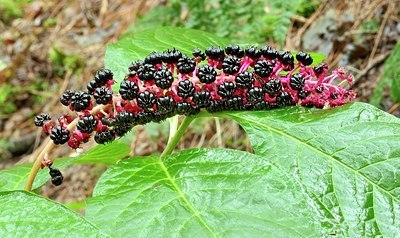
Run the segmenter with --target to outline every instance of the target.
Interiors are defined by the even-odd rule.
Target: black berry
[[[86,110],[90,105],[90,96],[88,93],[80,91],[76,92],[75,92],[73,96],[71,98],[71,105],[75,111],[79,111]]]
[[[245,89],[251,87],[254,81],[253,74],[250,72],[244,72],[236,76],[235,80],[236,84],[237,87],[240,88]]]
[[[168,49],[162,53],[162,61],[169,64],[172,63],[177,63],[180,58],[182,57],[182,53],[178,50],[174,49],[172,50]]]
[[[305,99],[308,95],[308,92],[305,90],[300,90],[298,93],[298,97],[301,99]]]
[[[270,81],[264,84],[264,88],[265,92],[269,94],[270,97],[272,97],[276,95],[282,88],[280,80],[276,79],[271,79]]]
[[[185,74],[187,74],[193,72],[195,68],[195,61],[193,59],[186,56],[183,56],[178,60],[177,67],[180,73]]]
[[[72,95],[73,97],[74,92],[70,90],[66,90],[60,98],[61,105],[62,103],[65,106],[69,106],[71,99]]]
[[[52,120],[51,119],[51,118],[49,114],[47,113],[42,113],[40,114],[35,116],[34,123],[37,127],[40,127],[44,125],[46,121]]]
[[[313,68],[316,75],[321,75],[324,71],[328,70],[328,67],[326,63],[322,63],[318,65]]]
[[[206,109],[207,111],[212,113],[214,112],[218,112],[223,110],[224,108],[224,103],[222,101],[218,100],[212,100],[210,104],[208,105]]]
[[[138,124],[147,124],[147,123],[152,121],[154,117],[154,115],[152,111],[139,111],[136,116],[136,120]]]
[[[231,55],[235,56],[239,58],[242,58],[244,55],[244,51],[241,47],[237,45],[233,46],[231,45],[229,45],[225,47],[225,52],[227,55]]]
[[[235,93],[236,89],[235,84],[232,82],[224,82],[224,83],[218,86],[218,93],[222,98],[226,98],[230,97]]]
[[[216,70],[212,67],[208,65],[203,65],[205,66],[201,66],[198,71],[197,76],[199,78],[200,82],[207,84],[213,83],[216,79],[217,74]]]
[[[106,130],[98,132],[97,131],[94,138],[96,142],[96,143],[100,144],[104,144],[110,142],[111,142],[115,139],[115,135],[113,131],[106,129]]]
[[[144,63],[147,64],[151,64],[155,65],[157,64],[161,64],[162,62],[163,55],[156,52],[152,52],[152,53],[145,57]]]
[[[61,174],[60,176],[56,176],[51,179],[51,181],[53,185],[58,186],[62,184],[63,180],[63,176]]]
[[[309,56],[311,55],[305,52],[301,51],[296,54],[296,59],[304,65],[307,66],[312,64],[313,62],[313,60],[311,56]]]
[[[113,73],[108,69],[102,69],[96,72],[94,80],[100,85],[103,85],[107,83],[108,81],[113,79]]]
[[[197,106],[194,106],[192,105],[188,102],[178,102],[177,105],[177,113],[181,115],[185,115],[188,116],[197,114],[200,110],[201,109]]]
[[[258,60],[254,67],[254,72],[259,76],[263,78],[269,77],[271,75],[272,71],[272,67],[271,63],[266,60]]]
[[[86,115],[88,116],[84,116],[80,119],[79,120],[77,124],[77,128],[80,129],[78,130],[84,133],[92,133],[95,129],[98,123],[97,119],[92,115]]]
[[[113,95],[112,91],[111,91],[106,87],[102,86],[102,87],[96,89],[94,95],[95,100],[97,104],[101,104],[105,105],[109,103],[112,99],[112,95]]]
[[[137,61],[133,62],[132,62],[129,67],[129,71],[138,71],[141,66],[143,66],[144,62],[140,60]]]
[[[253,59],[256,59],[260,57],[261,56],[261,52],[256,48],[258,47],[252,46],[248,46],[245,50],[245,55]]]
[[[135,120],[135,117],[133,113],[131,112],[124,111],[120,113],[115,117],[116,123],[116,125],[118,125],[122,127],[131,127]]]
[[[66,129],[60,126],[56,126],[58,127],[54,127],[51,131],[50,137],[56,145],[60,144],[64,144],[65,143],[69,140],[70,136],[70,132]]]
[[[293,74],[290,79],[290,86],[293,90],[297,90],[297,91],[302,89],[304,87],[305,81],[304,77],[300,74]]]
[[[57,176],[62,176],[62,174],[59,169],[55,168],[51,166],[49,168],[49,173],[52,178],[56,177]]]
[[[283,107],[293,105],[292,98],[288,92],[281,92],[276,98],[276,103],[278,107]]]
[[[294,64],[294,58],[292,54],[291,53],[291,52],[282,50],[278,52],[278,58],[282,63],[286,65],[290,65]]]
[[[93,95],[95,90],[100,87],[101,87],[101,85],[93,79],[94,80],[91,80],[87,86],[88,93],[91,95]]]
[[[252,87],[254,88],[250,88],[246,94],[246,97],[248,101],[254,103],[264,100],[264,92],[262,88],[258,87]]]
[[[225,101],[225,108],[228,110],[241,110],[243,106],[243,99],[239,96],[235,96],[230,98]]]
[[[124,81],[120,84],[120,88],[119,92],[122,98],[122,99],[127,100],[132,100],[132,99],[137,97],[139,89],[135,82],[128,81]]]
[[[140,66],[138,70],[137,71],[139,79],[146,81],[151,81],[153,78],[154,80],[155,68],[152,64],[145,64],[141,66]]]
[[[173,98],[169,96],[164,96],[159,98],[158,97],[156,104],[157,110],[161,112],[171,112],[175,110],[176,106],[176,104]]]
[[[202,91],[195,92],[192,98],[192,100],[198,107],[203,108],[209,106],[211,102],[211,96],[209,92],[204,90],[200,90]]]
[[[192,82],[193,81],[187,80],[183,80],[178,83],[177,93],[178,95],[179,96],[185,99],[193,95],[193,94],[195,90],[194,86]]]
[[[240,59],[239,59],[235,56],[226,56],[223,61],[222,66],[223,72],[227,74],[231,74],[232,75],[238,72],[240,68]]]
[[[197,48],[196,48],[192,51],[192,55],[196,58],[198,58],[202,60],[205,60],[206,56],[206,54],[204,52]]]
[[[144,91],[139,94],[137,98],[137,103],[141,108],[148,109],[152,108],[156,101],[156,97],[155,96],[152,92],[146,91]]]
[[[266,45],[267,46],[262,47],[261,50],[260,49],[262,55],[266,58],[271,60],[276,59],[278,54],[276,50],[277,49],[275,49],[271,47]]]
[[[174,80],[172,73],[166,68],[165,67],[161,67],[155,74],[154,79],[155,77],[155,84],[159,87],[163,89],[167,89],[167,88],[171,87],[172,84]]]
[[[222,48],[218,46],[210,46],[209,48],[208,46],[205,52],[207,56],[211,59],[216,60],[218,60],[224,57],[224,52]]]

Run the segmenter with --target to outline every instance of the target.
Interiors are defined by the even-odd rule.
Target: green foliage
[[[54,166],[59,169],[61,169],[73,164],[95,164],[93,163],[109,165],[114,164],[118,160],[126,156],[130,151],[129,147],[123,143],[115,142],[105,145],[99,145],[95,147],[86,153],[74,158],[62,158],[54,160]],[[0,170],[0,192],[3,191],[22,190],[23,189],[28,176],[33,164],[31,163],[18,165],[7,169]],[[33,185],[33,189],[39,188],[49,180],[50,178],[48,169],[44,169],[39,171]]]
[[[83,64],[83,59],[78,55],[65,53],[62,50],[55,47],[51,47],[49,51],[49,57],[52,64],[56,73],[59,77],[63,77],[67,70],[69,70],[73,72],[73,73],[80,74],[83,68],[84,62]]]
[[[28,3],[32,1],[30,0],[0,0],[0,20],[2,20],[8,23],[9,22],[15,18],[21,17],[23,15],[23,11],[22,7],[24,3]]]
[[[42,237],[109,237],[96,227],[74,212],[68,209],[63,206],[52,201],[36,195],[22,191],[12,191],[10,192],[0,192],[0,233],[2,237],[38,237],[38,233]]]
[[[115,237],[125,237],[134,233],[136,237],[230,237],[234,236],[243,237],[260,237],[266,234],[272,234],[276,237],[288,237],[309,236],[318,234],[323,228],[311,208],[307,206],[307,201],[301,193],[293,193],[302,189],[293,178],[286,174],[263,158],[252,154],[240,151],[223,149],[193,149],[174,154],[164,160],[154,157],[142,157],[126,160],[111,168],[102,176],[95,189],[92,199],[88,200],[86,213],[88,219],[106,232],[115,234]],[[114,209],[121,204],[125,204],[119,212]]]
[[[215,0],[209,1],[185,0],[183,1],[173,0],[167,2],[166,6],[160,6],[146,14],[140,19],[138,23],[132,26],[127,32],[142,30],[150,27],[163,26],[176,26],[202,30],[213,33],[221,37],[228,38],[238,43],[263,43],[271,38],[283,46],[287,31],[290,24],[290,17],[297,13],[308,17],[318,6],[321,0],[307,1],[303,0],[283,1],[275,0],[271,1],[261,0],[229,1],[231,0]]]
[[[379,105],[383,98],[383,94],[385,90],[390,90],[391,99],[394,103],[400,101],[400,69],[399,65],[400,59],[400,41],[398,41],[396,45],[389,58],[385,62],[384,73],[378,84],[375,89],[372,96],[371,95],[370,103],[376,106]]]

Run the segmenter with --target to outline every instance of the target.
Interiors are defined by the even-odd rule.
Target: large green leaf
[[[117,90],[119,88],[119,84],[123,79],[128,70],[128,67],[133,60],[143,60],[149,54],[154,51],[158,51],[158,52],[174,48],[178,49],[186,54],[191,54],[194,48],[199,48],[203,50],[208,46],[213,45],[225,45],[228,43],[225,38],[217,37],[204,31],[172,27],[159,27],[128,35],[126,36],[114,44],[108,45],[105,58],[105,67],[113,71],[114,75],[114,78],[117,82],[115,86]]]
[[[63,158],[55,159],[54,167],[61,169],[72,164],[86,164],[99,163],[108,165],[115,164],[117,160],[122,158],[129,154],[130,150],[128,146],[119,142],[115,141],[106,145],[98,145],[86,153],[74,158]],[[5,191],[20,190],[24,189],[24,186],[33,165],[33,163],[29,163],[27,164],[23,164],[6,169],[0,171],[0,191]],[[39,171],[33,185],[33,189],[37,189],[47,182],[50,178],[49,171],[47,168]]]
[[[63,206],[52,201],[36,195],[22,191],[14,191],[10,192],[0,192],[0,236],[3,237],[108,237],[106,234],[77,214],[69,210]]]
[[[262,158],[246,152],[223,149],[193,149],[174,154],[163,161],[156,157],[140,157],[122,161],[103,174],[95,188],[93,198],[88,200],[86,213],[87,219],[117,237],[133,236],[138,237],[319,237],[327,234],[329,229],[325,228],[324,221],[319,218],[308,204],[306,197],[302,193],[302,189],[291,176],[284,173],[279,169]]]
[[[295,177],[304,188],[312,206],[326,225],[332,227],[335,233],[350,237],[372,237],[380,235],[387,237],[396,237],[400,232],[400,120],[370,105],[361,103],[355,103],[330,110],[320,110],[300,108],[293,108],[251,113],[247,112],[229,113],[229,117],[234,119],[242,125],[248,134],[256,154],[260,155],[277,164]]]

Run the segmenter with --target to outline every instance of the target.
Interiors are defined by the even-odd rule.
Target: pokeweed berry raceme
[[[115,83],[112,72],[107,69],[99,70],[87,86],[87,91],[79,91],[67,90],[60,98],[60,103],[72,111],[63,115],[55,121],[47,114],[43,113],[35,117],[35,125],[43,128],[44,132],[49,135],[54,144],[68,144],[71,148],[76,149],[89,140],[93,133],[95,142],[102,144],[110,142],[126,133],[136,125],[160,121],[178,114],[188,116],[198,114],[202,108],[212,113],[227,110],[267,110],[295,105],[308,107],[325,108],[340,106],[354,99],[356,93],[345,88],[351,86],[354,80],[353,76],[341,68],[328,72],[328,67],[324,62],[312,68],[313,59],[310,54],[301,51],[294,56],[288,51],[279,51],[269,46],[258,48],[254,46],[243,47],[229,45],[224,48],[217,46],[210,46],[205,51],[195,48],[191,56],[185,55],[176,49],[169,49],[162,52],[153,52],[142,61],[136,61],[131,64],[118,92],[114,92],[111,86]],[[76,127],[67,126],[73,121],[76,123]],[[96,104],[101,110],[92,110]]]

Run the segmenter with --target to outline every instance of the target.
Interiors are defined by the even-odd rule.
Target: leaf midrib
[[[167,168],[161,159],[157,159],[158,162],[161,168],[165,174],[167,178],[171,183],[174,188],[179,195],[192,213],[200,222],[211,234],[213,237],[217,237],[216,233],[209,225],[200,214],[199,212],[188,199],[185,194],[179,187],[175,181],[172,177]]]
[[[242,117],[237,115],[233,115],[233,116],[243,120],[248,121],[257,125],[261,127],[263,127],[276,133],[281,135],[298,142],[299,143],[329,158],[333,161],[337,162],[340,165],[358,175],[366,180],[367,182],[381,190],[385,193],[389,195],[391,198],[400,203],[400,199],[399,199],[386,190],[378,184],[374,183],[371,179],[360,173],[359,171],[355,170],[346,164],[333,157],[329,154],[300,140],[300,139],[273,127],[262,124],[257,121],[249,119],[245,117]]]

